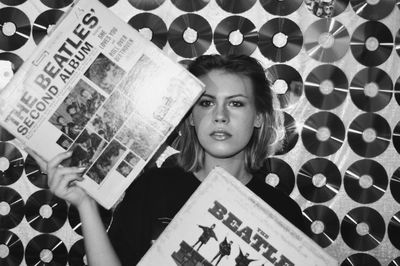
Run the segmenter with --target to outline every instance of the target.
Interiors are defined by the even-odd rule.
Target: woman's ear
[[[262,126],[263,122],[263,118],[261,114],[257,114],[256,118],[254,122],[254,127],[259,128]]]
[[[191,112],[188,118],[189,120],[189,124],[192,126],[194,126],[194,122],[192,113]]]

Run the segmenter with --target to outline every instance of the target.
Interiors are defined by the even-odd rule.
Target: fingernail
[[[87,167],[80,167],[78,168],[79,172],[83,172],[86,168]]]

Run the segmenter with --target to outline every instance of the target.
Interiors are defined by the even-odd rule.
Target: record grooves
[[[388,16],[393,10],[396,3],[396,0],[382,0],[378,1],[358,0],[350,0],[350,3],[355,13],[361,17],[368,20],[379,20],[384,18]]]
[[[9,141],[13,139],[15,139],[15,137],[4,128],[0,126],[0,141]],[[0,60],[2,60],[1,58],[0,56]]]
[[[220,21],[216,27],[214,33],[214,43],[217,50],[220,54],[239,54],[250,55],[254,52],[257,47],[258,39],[258,33],[256,28],[252,21],[244,17],[238,15],[227,17]]]
[[[380,199],[384,194],[387,188],[388,184],[388,176],[385,169],[382,165],[375,161],[368,159],[363,159],[353,163],[346,171],[344,177],[344,187],[347,194],[355,201],[362,204],[367,204],[372,203]]]
[[[391,219],[388,226],[388,236],[391,243],[399,250],[400,250],[400,238],[398,237],[400,234],[400,212],[397,212]]]
[[[390,190],[393,198],[399,203],[400,203],[400,166],[393,174],[390,181]]]
[[[171,47],[175,53],[183,57],[190,58],[195,57],[201,55],[206,52],[211,44],[212,38],[212,30],[210,25],[206,19],[199,15],[195,14],[185,14],[176,18],[171,24],[168,31],[168,41]]]
[[[394,93],[397,104],[400,106],[400,75],[399,78],[396,80]],[[398,46],[400,47],[400,41]]]
[[[21,177],[23,170],[24,159],[20,151],[12,144],[8,142],[0,142],[0,185],[9,185],[14,183]]]
[[[18,192],[13,189],[9,187],[0,187],[0,229],[10,229],[16,227],[22,220],[24,216],[25,210],[25,204],[22,198]]]
[[[76,233],[82,236],[83,236],[80,217],[77,209],[72,205],[70,205],[68,211],[68,220],[71,227]],[[99,205],[98,207],[101,218],[102,221],[105,228],[108,229],[109,225],[111,224],[112,216],[112,211],[104,208]]]
[[[372,249],[378,246],[382,241],[384,237],[385,233],[385,223],[382,217],[376,210],[369,207],[357,207],[348,212],[343,219],[341,225],[341,235],[345,243],[351,248],[358,251],[367,251]]]
[[[216,0],[217,3],[220,7],[221,8],[227,12],[236,14],[244,12],[252,8],[257,1],[258,0]]]
[[[365,253],[355,253],[346,258],[340,265],[341,266],[362,266],[366,265],[371,266],[382,266],[376,258],[369,254]]]
[[[191,12],[198,11],[202,9],[208,4],[210,0],[171,0],[172,3],[178,8],[183,11],[187,12]]]
[[[341,105],[345,100],[347,96],[348,90],[348,81],[345,73],[341,69],[336,66],[328,64],[324,64],[316,67],[309,73],[306,79],[305,84],[305,95],[309,102],[315,107],[324,110],[330,110],[335,108]]]
[[[327,247],[333,243],[337,237],[339,233],[339,220],[336,214],[333,210],[326,206],[322,205],[313,205],[303,210],[303,214],[306,225],[308,230],[307,235],[311,238],[323,248]]]
[[[6,51],[10,51],[19,49],[21,47],[29,40],[31,31],[31,26],[30,21],[28,17],[24,12],[17,8],[11,7],[0,8],[0,49]]]
[[[393,91],[393,84],[391,79],[389,75],[384,71],[380,69],[375,67],[365,68],[356,73],[351,82],[350,89],[350,95],[353,102],[358,108],[364,111],[369,112],[376,112],[381,110],[386,107],[389,103],[392,97]]]
[[[19,237],[14,233],[10,231],[4,230],[0,230],[0,244],[1,250],[4,250],[6,254],[1,254],[0,259],[0,265],[15,266],[19,266],[22,261],[24,254],[24,249],[23,244]],[[5,256],[2,255],[7,255]]]
[[[298,25],[291,20],[286,18],[275,18],[268,21],[260,28],[259,33],[259,39],[258,46],[262,54],[267,58],[275,62],[285,62],[295,57],[300,51],[302,47],[303,43],[303,38],[302,33]]]
[[[21,4],[27,1],[28,0],[0,0],[1,3],[11,6],[16,6]]]
[[[382,23],[377,21],[367,21],[357,27],[353,33],[351,39],[350,45],[351,51],[355,59],[360,63],[366,66],[377,66],[385,62],[389,57],[392,51],[393,47],[393,37],[391,32],[389,28]]]
[[[340,172],[337,167],[334,163],[326,159],[322,158],[315,158],[310,160],[303,164],[297,175],[297,186],[301,195],[308,200],[316,203],[320,203],[328,201],[335,197],[339,191],[341,184],[341,176]]]
[[[31,239],[28,243],[26,247],[25,254],[25,259],[27,266],[48,265],[66,265],[68,257],[68,253],[67,249],[65,245],[57,236],[49,234],[40,234]]]
[[[34,158],[28,154],[25,160],[24,166],[25,172],[30,182],[34,185],[38,187],[43,189],[47,189],[48,187],[48,179],[46,174],[42,172],[39,166]]]
[[[69,5],[74,1],[72,0],[40,0],[43,4],[51,8],[63,8]]]
[[[149,29],[152,35],[150,40],[155,44],[161,49],[166,45],[167,39],[167,26],[161,18],[154,14],[145,12],[146,13],[140,13],[132,17],[127,23],[140,32],[145,29]]]
[[[400,154],[400,120],[396,125],[393,131],[393,144],[397,152]]]
[[[47,190],[39,190],[31,195],[27,200],[25,210],[26,208],[26,214],[25,212],[26,219],[30,226],[36,230],[42,233],[49,233],[54,232],[61,228],[64,224],[67,218],[67,209],[68,211],[67,203],[63,200],[57,197]]]
[[[301,5],[303,1],[301,0],[260,0],[260,2],[262,6],[265,10],[271,14],[279,16],[285,16],[290,14],[297,10]]]
[[[81,239],[77,241],[71,246],[68,256],[68,262],[70,266],[79,266],[88,265],[86,261],[85,260],[85,254],[86,256],[83,239]]]
[[[387,121],[383,117],[378,114],[374,113],[363,113],[354,119],[349,126],[348,133],[347,133],[349,145],[354,152],[361,156],[370,158],[377,156],[381,154],[386,150],[390,143],[391,137],[391,131],[390,126]]]
[[[156,9],[158,7],[162,5],[165,1],[166,0],[128,0],[130,4],[134,7],[138,9],[147,11]]]
[[[10,52],[3,52],[5,53],[0,53],[0,60],[3,60],[11,62],[11,65],[13,73],[15,73],[19,68],[22,65],[23,61],[18,55]]]
[[[55,25],[60,18],[64,13],[63,11],[55,9],[50,9],[52,10],[47,10],[42,13],[35,19],[32,30],[32,33],[35,44],[38,45],[41,40],[47,35],[51,27]]]

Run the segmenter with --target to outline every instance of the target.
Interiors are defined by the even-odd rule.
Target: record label
[[[315,107],[324,110],[330,110],[335,108],[341,105],[344,101],[348,93],[348,81],[346,76],[344,72],[339,68],[333,65],[328,64],[324,64],[316,67],[309,73],[306,79],[305,84],[305,95],[309,102]]]
[[[10,229],[16,227],[22,220],[24,216],[25,210],[25,204],[22,198],[18,192],[11,188],[7,187],[0,187],[0,229]]]
[[[23,244],[18,236],[14,233],[10,231],[4,230],[0,230],[0,265],[11,266],[19,266],[22,261],[24,253],[24,249]]]
[[[371,255],[366,253],[355,253],[357,254],[353,254],[346,258],[340,265],[341,266],[366,266],[364,265],[373,266],[381,266],[381,265],[377,259]]]
[[[329,63],[334,62],[342,58],[346,53],[348,49],[350,43],[350,39],[349,34],[345,26],[339,22],[334,19],[329,18],[318,20],[311,24],[306,30],[304,34],[304,46],[308,55],[316,60]]]
[[[214,43],[216,48],[220,54],[239,54],[250,55],[254,52],[257,47],[258,39],[258,33],[256,28],[254,24],[248,19],[244,17],[240,16],[231,16],[225,18],[219,22],[215,29],[214,34]]]
[[[327,156],[333,154],[339,150],[342,145],[344,141],[345,135],[345,128],[342,121],[339,117],[332,113],[323,111],[312,115],[305,121],[301,134],[303,144],[308,151],[313,154],[319,156]]]
[[[50,9],[52,10],[47,10],[42,13],[35,19],[32,30],[32,33],[35,44],[38,45],[43,38],[48,34],[51,29],[57,22],[64,13],[63,11],[55,9]]]
[[[29,40],[31,31],[31,26],[30,21],[28,17],[24,12],[17,8],[11,7],[7,7],[0,9],[0,50],[9,51],[17,50],[25,44]]]
[[[21,177],[23,170],[24,159],[20,151],[13,144],[6,142],[0,142],[0,185],[9,185],[14,183]]]
[[[323,248],[327,247],[333,243],[337,237],[339,233],[339,220],[336,214],[333,210],[326,206],[322,205],[313,205],[303,210],[303,214],[306,225],[308,228],[307,235],[311,238]]]
[[[49,234],[42,234],[36,236],[29,241],[26,247],[25,254],[25,259],[27,266],[48,265],[66,265],[68,257],[68,252],[66,247],[64,243],[57,236]]]
[[[216,0],[217,4],[224,10],[230,13],[232,13],[236,14],[244,12],[252,8],[256,2],[258,0]]]
[[[355,59],[362,64],[366,66],[377,66],[385,62],[389,57],[392,51],[393,47],[393,37],[391,32],[389,28],[382,23],[377,21],[367,21],[357,27],[353,33],[350,44],[352,53]]]
[[[393,91],[393,84],[391,79],[389,75],[384,71],[375,67],[370,68],[365,68],[359,71],[353,78],[351,82],[350,88],[350,92],[351,98],[354,104],[360,109],[367,112],[376,112],[381,110],[386,107],[389,103],[392,97]]]
[[[393,11],[395,4],[396,0],[373,0],[375,1],[369,0],[350,0],[350,3],[355,13],[361,17],[368,20],[378,20],[382,19],[386,17]]]
[[[384,237],[385,233],[385,223],[382,217],[376,210],[369,207],[357,207],[348,212],[343,219],[341,225],[341,235],[345,243],[351,248],[358,251],[367,251],[372,249],[378,246],[382,241]]]
[[[67,203],[63,200],[57,197],[48,190],[39,190],[31,195],[28,199],[26,203],[26,214],[25,212],[26,219],[30,226],[36,230],[42,233],[49,233],[54,232],[61,228],[64,224],[67,218],[67,209],[68,211]]]
[[[369,158],[377,156],[381,154],[386,150],[390,143],[391,137],[391,131],[390,126],[386,120],[381,116],[375,113],[364,113],[355,118],[351,123],[349,127],[347,136],[348,138],[349,145],[354,152],[363,157],[367,157]]]
[[[301,195],[306,199],[313,202],[320,203],[328,201],[335,197],[339,191],[341,184],[341,176],[340,172],[337,167],[334,163],[326,159],[322,158],[315,158],[308,161],[302,166],[297,175],[297,186]]]
[[[211,44],[212,38],[212,30],[210,25],[206,19],[199,15],[195,14],[185,14],[176,18],[171,24],[168,31],[168,41],[171,47],[175,53],[183,57],[190,58],[199,56],[206,52]]]
[[[375,161],[368,159],[363,159],[353,163],[346,171],[344,177],[344,187],[347,194],[355,201],[363,204],[367,204],[372,203],[380,199],[384,194],[387,188],[388,184],[388,176],[385,169],[382,165]]]
[[[171,0],[172,3],[179,9],[186,12],[191,12],[198,11],[204,8],[210,1],[211,0]]]
[[[279,16],[285,16],[290,14],[297,10],[301,5],[303,1],[301,0],[260,0],[260,2],[262,6],[265,10],[271,14]]]
[[[297,142],[299,137],[298,132],[301,130],[292,116],[286,112],[282,112],[284,113],[284,120],[285,136],[282,142],[282,147],[274,153],[276,154],[274,155],[280,155],[288,153],[288,152],[294,148]]]
[[[147,11],[156,9],[157,8],[162,5],[165,1],[166,0],[128,0],[130,4],[134,7],[138,9]]]
[[[303,81],[301,76],[296,69],[288,65],[284,64],[276,64],[269,67],[266,71],[267,78],[271,81],[273,90],[276,94],[280,105],[280,109],[288,108],[294,106],[299,100],[303,92]]]
[[[145,12],[146,13],[140,13],[132,17],[127,23],[140,32],[147,39],[151,41],[155,44],[161,49],[166,45],[167,39],[167,26],[161,18],[154,14]],[[148,33],[146,32],[151,31]]]
[[[303,38],[302,33],[298,25],[291,20],[286,18],[275,18],[268,21],[260,28],[259,33],[259,39],[258,46],[262,54],[267,58],[275,62],[285,62],[295,57],[300,51],[302,47],[303,43]]]
[[[400,241],[399,237],[400,233],[400,212],[397,212],[391,219],[388,226],[388,236],[391,243],[399,250],[400,250]]]

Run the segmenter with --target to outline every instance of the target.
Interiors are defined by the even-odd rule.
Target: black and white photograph
[[[126,162],[125,161],[121,161],[121,163],[117,166],[116,171],[118,172],[125,177],[126,177],[131,173],[132,169],[133,169],[131,165],[130,165]]]
[[[72,145],[72,141],[69,137],[64,134],[62,134],[56,142],[58,144],[65,150],[68,150],[71,145]]]

